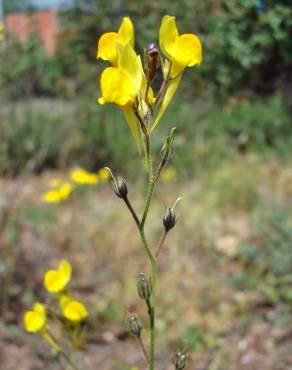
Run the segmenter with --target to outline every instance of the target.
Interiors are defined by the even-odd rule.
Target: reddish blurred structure
[[[29,13],[14,13],[10,14],[5,17],[5,28],[6,32],[24,42],[29,38],[31,34],[36,34],[39,38],[47,54],[51,55],[55,52],[56,46],[57,22],[57,12],[52,10],[45,11],[37,11]]]

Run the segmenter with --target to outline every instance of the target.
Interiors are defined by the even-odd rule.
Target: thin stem
[[[147,197],[145,207],[143,214],[141,223],[141,227],[144,228],[144,227],[148,213],[149,209],[153,194],[155,185],[155,183],[151,181],[148,186]]]
[[[133,217],[135,222],[139,229],[140,227],[140,221],[138,217],[129,200],[127,196],[126,198],[123,198],[124,201]]]
[[[63,351],[59,353],[61,354],[59,355],[62,355],[69,365],[73,367],[72,368],[75,370],[79,370],[78,369],[74,363],[71,359],[67,354],[67,353]]]
[[[78,369],[70,357],[57,343],[55,338],[52,333],[47,330],[42,334],[43,337],[49,344],[59,355],[64,357],[64,358],[67,362],[74,370],[78,370]]]
[[[155,251],[154,254],[155,258],[158,258],[160,252],[163,246],[165,241],[168,234],[168,232],[164,230],[164,232],[159,241]]]
[[[141,334],[138,338],[137,336],[137,340],[139,344],[143,354],[146,364],[149,365],[150,361],[149,359],[149,355],[146,349],[143,341],[141,337]]]

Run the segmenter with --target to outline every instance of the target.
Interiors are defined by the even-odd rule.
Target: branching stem
[[[168,232],[166,231],[164,231],[163,234],[160,239],[157,246],[154,254],[155,258],[158,258],[160,252],[165,242],[166,238],[168,234]]]

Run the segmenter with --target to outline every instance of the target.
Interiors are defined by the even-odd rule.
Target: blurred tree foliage
[[[30,0],[3,0],[3,4],[4,12],[5,14],[16,11],[32,10],[33,9],[33,5],[32,5]]]

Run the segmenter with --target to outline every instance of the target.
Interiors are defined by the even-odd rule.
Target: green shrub
[[[0,111],[0,132],[2,140],[0,146],[0,154],[1,172],[10,174],[25,170],[39,171],[48,167],[57,168],[75,165],[82,165],[89,169],[95,169],[111,161],[114,166],[129,172],[131,168],[127,159],[128,152],[132,153],[134,161],[143,160],[137,156],[128,134],[128,126],[119,113],[118,108],[109,105],[101,107],[97,104],[94,97],[88,98],[78,97],[76,104],[55,99],[47,100],[34,100],[7,106]],[[175,143],[176,151],[171,163],[179,170],[179,176],[193,177],[198,173],[219,165],[223,159],[233,159],[249,152],[259,152],[281,156],[290,156],[292,145],[292,139],[289,133],[289,116],[284,108],[280,98],[276,97],[267,101],[245,101],[224,107],[202,104],[200,100],[190,103],[181,101],[171,106],[157,129],[166,133],[171,127],[176,126]],[[155,149],[159,149],[163,143],[154,140]],[[224,175],[221,180],[224,187]]]

